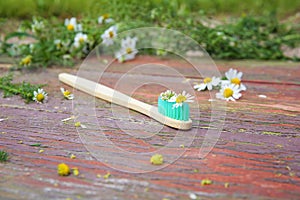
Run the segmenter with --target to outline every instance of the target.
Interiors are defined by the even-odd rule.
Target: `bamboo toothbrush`
[[[141,113],[146,115],[156,120],[161,123],[174,128],[184,130],[189,130],[192,126],[192,121],[189,117],[189,109],[186,105],[186,102],[184,107],[185,111],[180,112],[170,111],[171,107],[163,102],[159,101],[158,103],[159,109],[155,106],[150,105],[130,97],[122,93],[112,89],[108,87],[86,79],[69,74],[65,73],[61,73],[59,76],[59,80],[64,83],[93,96],[97,97],[112,103],[123,106]],[[178,120],[181,119],[180,115],[184,115],[184,120]],[[164,115],[165,112],[168,116]]]

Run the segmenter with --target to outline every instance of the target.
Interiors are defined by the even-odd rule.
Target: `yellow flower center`
[[[79,40],[80,43],[83,43],[84,42],[84,38],[81,37]]]
[[[38,93],[36,97],[37,101],[42,102],[44,99],[44,95],[41,93],[39,93],[39,95]]]
[[[108,19],[109,15],[107,14],[106,14],[102,15],[102,16],[104,20],[107,19]]]
[[[57,43],[56,47],[58,48],[56,49],[59,49],[63,46],[62,45],[61,43]]]
[[[31,58],[33,57],[29,56],[26,56],[28,57],[23,58],[21,62],[21,65],[29,65],[31,62]]]
[[[63,92],[64,96],[68,96],[72,93],[71,92],[67,90]]]
[[[127,48],[126,51],[127,54],[131,54],[132,53],[132,49],[131,48]]]
[[[109,33],[109,37],[112,38],[114,37],[114,35],[113,31],[110,31]]]
[[[184,96],[180,94],[181,95],[178,95],[176,99],[176,103],[181,103],[187,100],[188,99]]]
[[[231,78],[231,83],[239,85],[241,82],[242,81],[238,78],[233,78],[232,80]]]
[[[229,88],[226,88],[223,93],[223,96],[226,98],[228,98],[232,96],[233,94],[233,90]]]
[[[206,84],[212,81],[213,80],[209,77],[207,77],[202,81]]]
[[[67,28],[69,31],[73,31],[75,27],[74,26],[73,24],[69,24],[68,23]]]
[[[80,122],[76,122],[75,125],[75,127],[80,127],[81,125],[81,123]]]

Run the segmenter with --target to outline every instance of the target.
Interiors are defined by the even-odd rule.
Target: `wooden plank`
[[[174,164],[165,159],[165,168],[147,173],[128,173],[108,167],[104,162],[99,161],[85,148],[74,126],[74,122],[69,120],[66,124],[60,121],[72,115],[72,101],[63,100],[59,90],[61,86],[67,87],[57,81],[57,74],[63,72],[75,73],[76,69],[64,69],[56,68],[28,73],[16,73],[16,81],[27,80],[37,83],[49,83],[45,90],[50,94],[48,103],[40,105],[34,103],[26,104],[18,97],[0,98],[0,119],[6,119],[0,122],[0,149],[6,150],[10,155],[10,161],[0,165],[0,195],[1,199],[157,199],[189,199],[189,194],[193,193],[202,199],[298,199],[300,195],[300,153],[299,146],[300,142],[299,93],[299,65],[291,64],[274,65],[266,62],[250,66],[241,62],[238,67],[244,72],[245,82],[248,88],[242,99],[237,102],[227,104],[226,121],[219,140],[211,152],[203,159],[199,159],[199,150],[209,127],[211,109],[208,92],[196,93],[200,107],[201,115],[193,118],[193,122],[200,122],[197,133],[190,147],[186,147],[186,151]],[[122,133],[115,125],[116,119],[111,116],[109,103],[97,99],[95,113],[105,129],[104,134],[118,146],[127,150],[139,152],[149,152],[160,148],[174,139],[174,129],[167,129],[151,137],[138,138]],[[141,58],[136,61],[118,65],[105,75],[101,81],[112,87],[128,65],[139,64],[140,60],[149,61],[149,57]],[[77,167],[80,172],[80,176],[61,177],[57,175],[57,164],[62,162],[66,163],[71,167]],[[134,95],[148,103],[154,103],[157,96],[151,92],[151,86],[142,88]],[[220,71],[225,71],[230,67],[236,67],[237,62],[220,62]],[[170,157],[175,156],[176,148],[170,149],[164,157]],[[209,179],[214,182],[210,185],[201,186],[202,179]],[[144,158],[142,153],[139,158],[141,162],[147,163],[150,158]],[[197,116],[196,107],[191,107],[192,116]],[[132,129],[132,133],[144,134],[148,133]],[[112,177],[106,179],[102,178],[109,171]],[[270,84],[258,81],[271,82],[275,80],[279,84]],[[267,99],[259,98],[259,94],[267,95]],[[188,74],[192,74],[188,67],[183,69]],[[41,147],[29,146],[36,143],[41,143]],[[189,81],[193,83],[196,79],[191,76]],[[71,154],[77,155],[75,159],[70,158]],[[172,60],[164,60],[172,65]],[[39,154],[40,148],[45,151]],[[124,168],[129,165],[125,161]],[[80,98],[81,93],[75,93]],[[169,77],[170,82],[174,78]]]

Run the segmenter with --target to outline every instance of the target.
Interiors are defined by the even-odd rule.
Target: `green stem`
[[[8,86],[2,85],[0,85],[0,89],[7,91],[14,94],[20,94],[20,91],[18,89],[12,88]]]

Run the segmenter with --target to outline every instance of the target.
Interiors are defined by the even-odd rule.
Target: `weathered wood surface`
[[[166,162],[165,168],[147,173],[128,173],[111,168],[91,155],[82,143],[72,121],[65,124],[60,120],[72,116],[72,101],[63,100],[59,89],[62,85],[57,78],[58,73],[63,72],[76,73],[76,69],[62,69],[58,68],[26,73],[17,73],[16,80],[26,80],[35,83],[47,83],[46,91],[50,94],[48,103],[40,105],[34,103],[26,104],[19,97],[5,98],[0,97],[0,118],[6,120],[0,122],[0,149],[6,150],[10,155],[10,161],[4,164],[0,163],[0,199],[156,199],[189,199],[189,193],[195,193],[199,199],[300,199],[300,193],[300,99],[300,66],[296,63],[244,62],[221,62],[217,63],[222,73],[233,67],[244,72],[244,82],[248,88],[239,101],[227,103],[225,126],[217,143],[211,152],[203,159],[198,159],[199,149],[207,131],[210,118],[210,105],[208,92],[197,93],[197,99],[199,103],[201,112],[200,118],[192,119],[200,122],[199,130],[190,147],[186,147],[186,152],[177,160],[173,163]],[[136,138],[127,136],[111,125],[114,119],[108,120],[110,104],[101,100],[97,100],[96,112],[99,120],[103,119],[107,129],[105,133],[109,139],[125,149],[132,149],[136,151],[150,151],[161,147],[174,137],[174,129],[165,128],[163,132],[147,138]],[[111,86],[125,70],[127,66],[139,64],[140,59],[156,62],[156,58],[146,57],[140,57],[138,60],[121,65],[117,65],[102,81]],[[57,176],[57,165],[63,162],[79,169],[80,175],[63,177]],[[156,97],[146,86],[135,94],[146,102],[154,102]],[[214,182],[210,185],[201,186],[201,180],[207,178]],[[185,67],[184,72],[193,81],[192,69]],[[162,60],[165,64],[183,67],[169,60]],[[112,173],[110,178],[104,179],[103,177],[108,172]],[[29,146],[35,143],[42,143],[41,147]],[[260,94],[266,95],[268,98],[258,98]],[[75,159],[70,158],[71,154],[77,155]],[[1,74],[5,73],[7,69],[2,69]],[[192,107],[192,116],[196,114]],[[39,154],[40,148],[45,151]],[[225,183],[229,183],[229,187],[225,187]],[[99,173],[102,177],[96,177]]]

